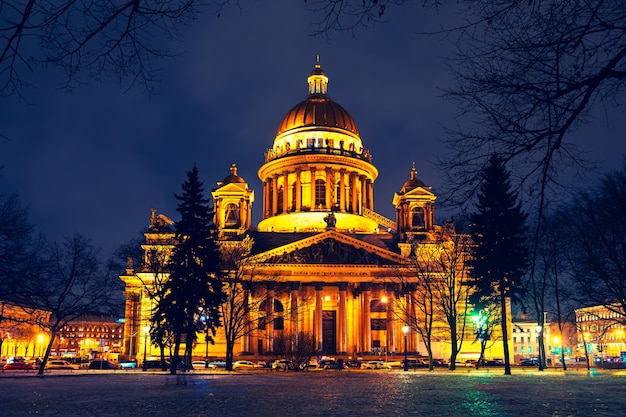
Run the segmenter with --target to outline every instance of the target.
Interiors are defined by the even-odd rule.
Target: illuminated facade
[[[615,304],[609,307],[602,305],[593,306],[577,309],[575,311],[578,336],[579,350],[577,355],[582,356],[584,353],[584,344],[586,344],[588,353],[591,357],[607,359],[619,358],[620,361],[626,362],[626,331],[624,324],[626,321],[626,317],[620,305]]]
[[[350,114],[328,97],[328,79],[318,62],[308,78],[308,97],[286,113],[279,126],[271,148],[265,153],[265,162],[257,172],[262,184],[262,218],[256,228],[252,227],[251,211],[255,193],[238,173],[234,163],[229,173],[212,192],[216,224],[223,242],[238,242],[248,235],[254,241],[248,277],[258,285],[248,295],[251,327],[239,341],[234,355],[261,355],[273,351],[274,340],[283,334],[311,333],[320,352],[335,355],[398,353],[403,351],[405,312],[411,310],[406,291],[400,291],[399,276],[410,276],[411,257],[419,246],[437,248],[449,241],[449,228],[435,225],[434,203],[437,196],[418,178],[415,166],[410,170],[407,180],[394,195],[395,219],[386,218],[374,211],[374,185],[378,172]],[[146,235],[144,266],[138,271],[131,265],[121,278],[126,284],[126,306],[125,349],[132,357],[142,352],[151,306],[145,286],[167,277],[150,267],[151,260],[166,257],[173,247],[174,237],[170,219],[153,211]],[[426,353],[423,342],[412,329],[406,337],[408,351]],[[225,345],[219,329],[215,345],[210,346],[210,356],[224,357]],[[433,348],[436,358],[449,356],[449,343],[440,337]],[[464,349],[478,352],[470,324]],[[199,342],[194,352],[200,357],[206,356],[204,344]],[[496,348],[491,356],[503,357]],[[149,346],[149,355],[158,355]]]
[[[49,341],[49,336],[46,329],[42,328],[38,325],[30,324],[29,320],[31,312],[27,312],[18,305],[0,300],[0,358],[15,357],[21,357],[29,359],[39,358],[43,357],[47,345]],[[33,314],[41,317],[46,321],[49,317],[50,313],[42,310],[34,310]]]

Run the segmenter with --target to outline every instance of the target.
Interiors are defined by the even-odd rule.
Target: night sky
[[[310,37],[314,16],[301,1],[284,0],[268,2],[245,2],[243,10],[228,7],[219,18],[209,12],[184,31],[182,41],[169,47],[183,56],[158,62],[163,67],[154,95],[147,94],[139,87],[124,93],[116,79],[93,81],[68,94],[58,89],[63,75],[53,68],[39,68],[29,76],[36,87],[24,91],[30,106],[11,98],[0,101],[0,132],[10,140],[0,142],[0,193],[18,192],[23,204],[29,206],[32,222],[51,240],[76,231],[91,239],[107,255],[147,226],[151,207],[177,220],[175,193],[180,193],[181,185],[194,163],[198,166],[207,194],[229,173],[230,164],[235,161],[241,174],[255,191],[254,225],[261,220],[262,187],[256,173],[264,161],[264,152],[271,147],[277,127],[287,111],[307,96],[306,78],[314,67],[316,54],[329,78],[329,96],[353,115],[365,147],[369,149],[380,175],[375,184],[375,211],[394,219],[392,196],[408,178],[413,160],[420,178],[436,192],[442,185],[433,160],[443,152],[444,127],[453,124],[458,110],[439,96],[451,82],[442,58],[450,52],[450,41],[415,33],[435,29],[444,17],[417,6],[387,11],[387,23],[358,31],[356,35],[334,33],[330,39]],[[592,123],[575,135],[590,157],[601,162],[601,171],[620,168],[626,148],[624,117],[609,108],[601,108]]]

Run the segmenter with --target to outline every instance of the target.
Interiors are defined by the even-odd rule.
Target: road
[[[626,384],[626,373],[616,372],[589,375],[585,372],[525,372],[505,377],[499,373],[463,370],[454,372],[351,371],[277,372],[190,373],[183,377],[157,373],[127,372],[54,372],[41,377],[21,374],[3,374],[0,378],[0,413],[3,417],[32,416],[151,416],[205,416],[209,417],[242,416],[460,416],[614,416],[626,409],[626,397],[620,394]]]

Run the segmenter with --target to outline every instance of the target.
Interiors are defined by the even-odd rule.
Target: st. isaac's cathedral
[[[318,351],[325,355],[376,355],[401,353],[405,350],[426,355],[424,341],[415,328],[418,306],[413,306],[410,281],[424,279],[424,274],[416,272],[415,252],[428,248],[434,253],[452,240],[452,227],[435,225],[435,194],[418,176],[415,167],[407,171],[407,180],[394,195],[395,219],[389,219],[375,212],[373,187],[378,171],[351,115],[328,96],[328,78],[318,61],[308,78],[308,95],[281,118],[272,147],[265,152],[265,163],[260,167],[262,218],[254,228],[251,214],[256,195],[245,179],[238,175],[236,164],[231,165],[230,172],[212,191],[216,223],[222,243],[240,242],[248,235],[253,243],[247,275],[254,289],[248,293],[249,324],[236,343],[234,354],[260,356],[273,352],[273,342],[281,336],[303,332],[311,335]],[[146,233],[144,266],[136,269],[130,264],[122,278],[126,285],[125,340],[124,353],[131,357],[143,354],[152,306],[148,290],[159,274],[148,266],[155,253],[165,253],[172,248],[174,237],[171,219],[153,209]],[[480,349],[471,320],[458,328],[466,334],[460,357],[477,359]],[[442,323],[433,335],[433,357],[448,358],[450,353],[450,337]],[[214,344],[209,347],[211,357],[224,357],[226,350],[223,329],[218,329]],[[502,358],[502,343],[494,340],[487,351],[486,357]],[[200,335],[193,356],[205,357],[204,337]],[[159,356],[158,348],[147,343],[148,356]],[[470,312],[462,301],[458,306],[461,318]]]

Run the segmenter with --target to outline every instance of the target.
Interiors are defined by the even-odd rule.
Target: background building
[[[22,357],[28,359],[42,358],[45,352],[49,339],[46,329],[43,329],[37,325],[29,324],[30,315],[17,305],[0,300],[0,358],[12,357]],[[49,313],[37,309],[36,314],[44,318],[49,316]]]
[[[584,345],[586,344],[590,357],[599,360],[613,362],[617,361],[626,362],[626,331],[624,327],[626,320],[626,316],[622,311],[620,305],[613,305],[609,307],[602,305],[598,305],[577,309],[575,310],[579,344],[578,353],[579,356],[584,356]]]

